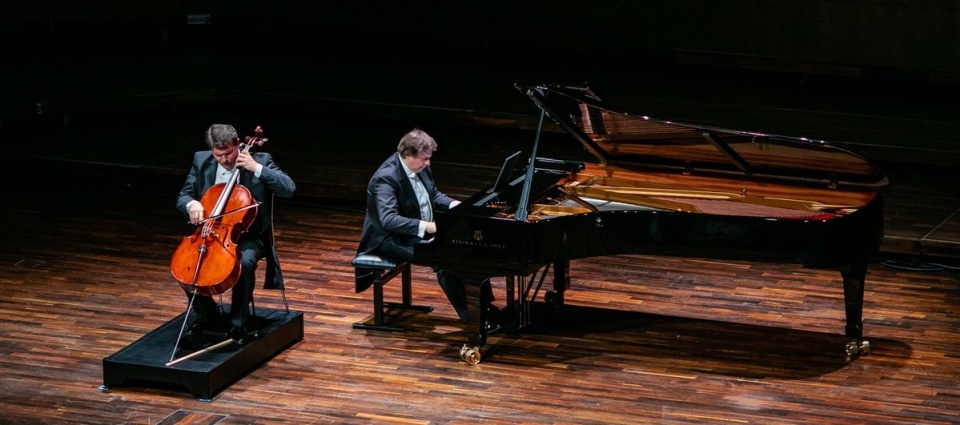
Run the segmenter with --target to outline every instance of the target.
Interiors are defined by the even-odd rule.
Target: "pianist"
[[[399,142],[396,153],[391,155],[383,162],[370,179],[367,188],[366,212],[357,254],[373,254],[392,261],[414,261],[414,245],[428,241],[436,231],[436,224],[433,220],[433,210],[449,210],[460,203],[437,189],[430,166],[430,160],[438,145],[433,137],[419,129],[413,129],[404,135]],[[439,284],[463,323],[467,320],[466,296],[462,281],[455,274],[435,268]],[[483,304],[488,321],[484,325],[487,333],[497,332],[501,327],[496,322],[499,311],[492,303],[494,299],[490,285],[484,285]]]

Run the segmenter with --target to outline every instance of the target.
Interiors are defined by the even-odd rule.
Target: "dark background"
[[[957,88],[960,78],[960,5],[953,1],[513,1],[459,2],[121,1],[8,1],[0,7],[0,146],[12,172],[30,173],[42,166],[45,174],[70,180],[109,169],[123,171],[128,186],[148,181],[175,193],[193,151],[203,149],[202,132],[212,122],[234,123],[242,135],[263,124],[270,140],[268,149],[298,183],[298,196],[362,201],[366,179],[406,130],[417,125],[436,136],[441,146],[433,164],[439,173],[460,173],[443,188],[455,196],[475,192],[475,182],[492,177],[504,156],[531,144],[539,110],[512,87],[517,80],[586,84],[611,105],[628,112],[699,124],[826,140],[863,155],[882,167],[889,177],[886,245],[895,244],[900,230],[903,252],[918,252],[917,243],[929,236],[960,209],[956,186],[960,157]],[[565,138],[547,144],[545,156],[568,157],[584,153]],[[933,238],[954,253],[960,244],[952,236]],[[927,207],[918,219],[901,211]]]
[[[138,107],[155,116],[155,107],[220,102],[295,106],[296,111],[333,104],[390,107],[512,118],[536,115],[528,101],[511,90],[517,78],[588,84],[606,98],[644,113],[740,129],[761,130],[844,142],[877,161],[948,166],[957,164],[955,88],[960,77],[960,11],[953,1],[647,1],[321,2],[215,1],[111,1],[10,2],[0,7],[0,48],[4,53],[0,106],[3,148],[23,144],[22,133],[58,137],[63,125],[80,125],[82,114],[101,112],[106,117]],[[121,119],[98,119],[100,132]]]

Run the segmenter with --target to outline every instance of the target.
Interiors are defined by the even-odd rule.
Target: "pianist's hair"
[[[414,128],[404,135],[401,139],[398,145],[397,150],[401,157],[415,157],[424,153],[431,154],[437,149],[437,144],[433,137],[418,128]]]

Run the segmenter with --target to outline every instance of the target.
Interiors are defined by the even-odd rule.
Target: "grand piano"
[[[632,254],[796,263],[805,267],[837,270],[842,275],[847,342],[844,347],[847,361],[869,351],[869,342],[863,339],[862,314],[865,278],[869,262],[878,251],[883,235],[883,198],[877,190],[888,182],[882,171],[862,157],[822,141],[676,122],[630,113],[606,104],[588,87],[519,83],[515,86],[539,108],[540,122],[529,153],[508,157],[495,184],[463,201],[457,208],[436,214],[438,232],[432,241],[415,247],[415,264],[444,268],[458,274],[465,281],[469,316],[466,328],[469,340],[460,350],[461,360],[478,365],[486,339],[480,296],[481,286],[490,284],[490,279],[504,277],[507,301],[502,324],[508,332],[518,332],[533,322],[531,305],[546,277],[552,272],[552,289],[542,291],[544,303],[562,306],[566,289],[570,289],[570,261],[589,257]],[[582,143],[591,160],[555,159],[537,154],[548,124]]]

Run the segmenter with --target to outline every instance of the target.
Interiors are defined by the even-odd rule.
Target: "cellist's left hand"
[[[259,164],[254,159],[250,153],[246,151],[240,151],[237,158],[236,163],[236,167],[244,169],[250,172],[256,172]]]

